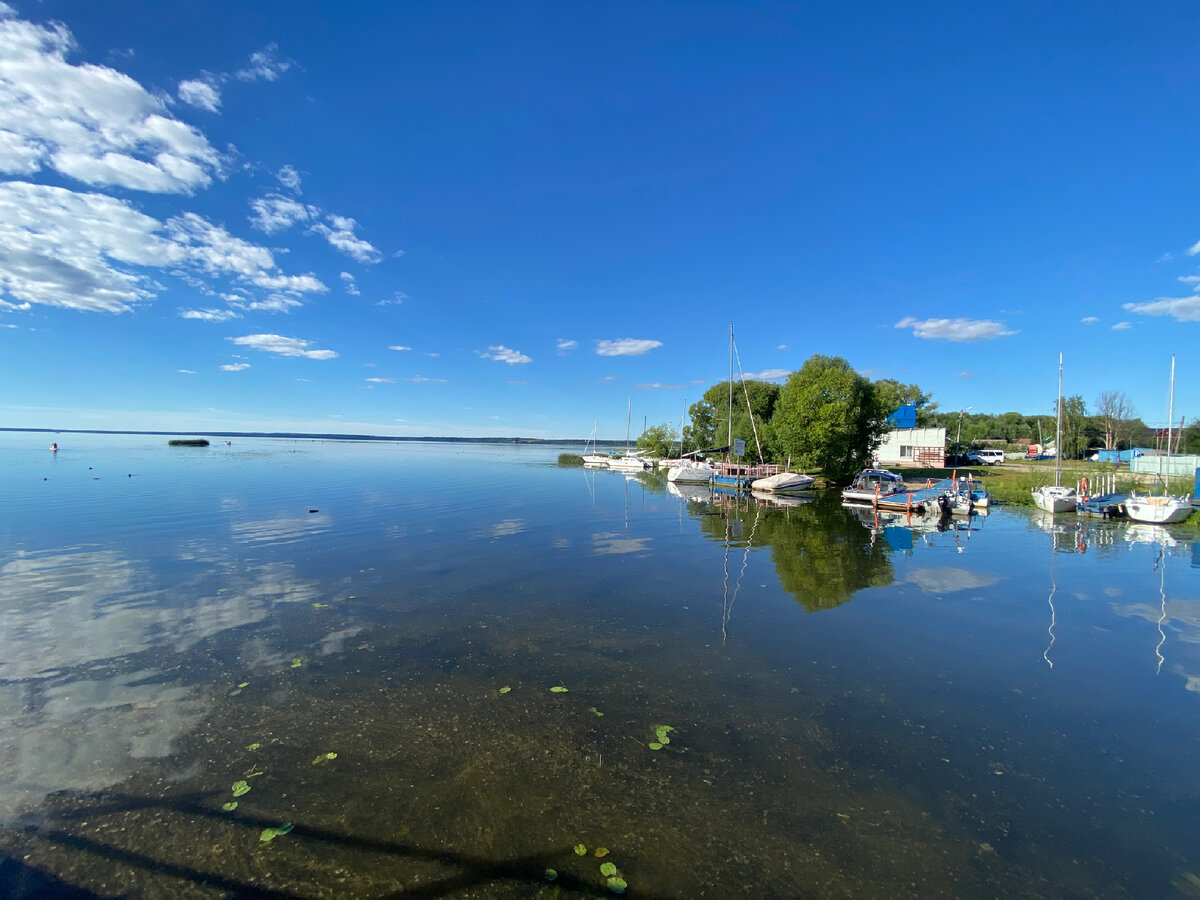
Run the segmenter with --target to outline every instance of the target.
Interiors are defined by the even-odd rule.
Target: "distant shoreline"
[[[584,445],[593,443],[591,438],[577,439],[547,439],[516,437],[388,436],[362,434],[276,432],[188,431],[142,431],[54,428],[24,428],[0,427],[0,432],[24,433],[79,434],[174,436],[188,435],[224,438],[273,438],[347,441],[461,443],[554,445]],[[597,439],[596,444],[602,446],[615,446],[624,442]]]

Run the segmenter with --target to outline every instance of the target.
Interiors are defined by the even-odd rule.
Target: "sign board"
[[[740,457],[745,455],[745,439],[735,439],[733,447],[733,455]]]

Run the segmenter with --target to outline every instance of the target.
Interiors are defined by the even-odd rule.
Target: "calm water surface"
[[[683,498],[657,480],[554,466],[559,448],[234,439],[205,449],[169,448],[163,436],[0,435],[0,891],[143,897],[605,897],[604,863],[614,864],[631,897],[1200,896],[1200,563],[1190,529],[1166,530],[1001,510],[941,532],[857,515],[828,495],[786,508],[699,491]]]

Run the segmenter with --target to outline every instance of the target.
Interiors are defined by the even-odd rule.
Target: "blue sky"
[[[624,439],[629,401],[635,426],[671,421],[728,371],[728,324],[733,321],[744,373],[778,378],[815,353],[843,356],[864,375],[919,383],[946,410],[1052,414],[1060,350],[1067,395],[1122,390],[1147,423],[1165,423],[1170,353],[1178,353],[1175,415],[1195,416],[1200,299],[1197,43],[1200,15],[1194,4],[708,3],[68,3],[0,3],[0,425],[9,427],[356,432],[395,435],[586,437],[597,418],[601,437]]]

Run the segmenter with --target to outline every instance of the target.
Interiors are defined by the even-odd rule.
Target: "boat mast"
[[[1063,404],[1062,397],[1062,377],[1063,357],[1060,351],[1060,359],[1058,389],[1057,414],[1056,429],[1056,451],[1055,486],[1059,488],[1061,480],[1061,461],[1062,457],[1061,438],[1061,431],[1062,409]]]
[[[1173,399],[1175,364],[1175,354],[1172,354],[1169,396],[1168,430],[1167,453],[1167,468],[1164,488],[1166,496],[1170,496],[1169,486],[1171,466],[1172,424],[1173,414]]]
[[[727,442],[728,444],[727,453],[727,462],[732,462],[733,437],[732,436],[732,406],[733,384],[733,358],[734,336],[733,324],[731,321],[730,326],[729,378],[728,407]]]
[[[629,454],[630,429],[631,415],[631,398],[628,398],[627,403],[628,403],[627,418],[627,432],[626,453],[627,457]]]

